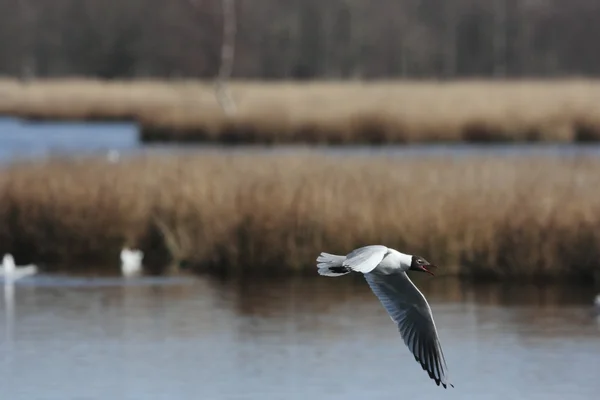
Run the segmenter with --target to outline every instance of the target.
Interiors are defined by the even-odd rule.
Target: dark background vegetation
[[[321,0],[236,0],[237,23],[236,57],[233,77],[269,79],[399,77],[412,78],[499,77],[556,77],[578,75],[597,75],[600,71],[600,55],[595,38],[600,36],[600,3],[596,0]],[[210,77],[218,73],[223,26],[221,0],[1,0],[0,5],[0,74],[26,77],[87,76],[105,78],[153,77]]]

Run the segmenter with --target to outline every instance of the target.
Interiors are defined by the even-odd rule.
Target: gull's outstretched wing
[[[345,267],[357,272],[368,273],[372,271],[383,259],[389,250],[386,246],[378,245],[371,245],[356,249],[349,253],[342,264]]]
[[[404,342],[417,360],[439,387],[440,383],[445,389],[449,385],[454,387],[449,381],[446,364],[429,305],[422,294],[403,271],[395,274],[385,275],[373,273],[364,275],[370,287],[382,304],[391,318],[397,325]]]

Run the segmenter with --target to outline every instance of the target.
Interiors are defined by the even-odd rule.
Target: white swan
[[[32,275],[37,273],[37,268],[35,265],[31,264],[19,267],[17,267],[15,263],[14,258],[11,254],[5,254],[2,261],[2,267],[0,270],[0,276],[3,276],[5,284],[9,284],[15,281],[24,277]]]
[[[135,276],[140,274],[142,270],[142,266],[143,252],[140,250],[132,250],[125,248],[120,252],[121,266],[121,271],[124,276]]]

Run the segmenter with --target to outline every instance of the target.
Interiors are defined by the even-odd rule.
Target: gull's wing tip
[[[454,388],[454,386],[452,383],[448,382],[444,382],[440,379],[439,378],[431,377],[431,379],[433,379],[437,386],[441,386],[440,385],[445,389],[448,389],[448,386]]]
[[[441,385],[445,388],[443,389],[448,389],[448,387],[450,387],[454,388],[454,385],[451,383],[441,383]],[[438,385],[439,387],[439,384]]]
[[[437,386],[441,386],[440,385],[445,389],[449,389],[447,388],[450,387],[454,388],[454,385],[451,383],[445,383],[440,380],[435,379],[435,382]]]

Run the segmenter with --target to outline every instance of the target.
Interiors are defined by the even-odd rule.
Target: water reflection
[[[319,277],[272,281],[201,278],[142,278],[132,281],[115,278],[88,279],[69,277],[37,276],[14,286],[13,303],[5,303],[2,310],[14,319],[4,319],[1,341],[3,392],[10,399],[54,398],[127,399],[209,398],[214,399],[304,399],[311,396],[321,399],[395,398],[399,396],[496,399],[505,398],[593,398],[600,388],[596,375],[600,350],[600,324],[590,312],[594,293],[592,288],[560,285],[474,284],[447,278],[417,279],[418,285],[430,301],[456,390],[443,392],[431,382],[406,349],[392,323],[361,277],[330,279]]]
[[[529,324],[544,323],[556,317],[589,320],[589,309],[595,293],[592,288],[575,285],[546,284],[542,285],[506,283],[472,283],[452,278],[414,279],[432,306],[436,306],[472,312],[483,318],[493,310],[501,309],[518,324],[521,319]],[[337,313],[354,313],[361,315],[365,307],[372,308],[373,294],[360,276],[341,280],[301,278],[281,282],[275,281],[238,281],[212,282],[219,288],[216,292],[219,300],[219,306],[229,306],[235,310],[237,315],[279,319],[287,316],[300,317],[316,317]],[[519,312],[510,312],[513,307]]]

